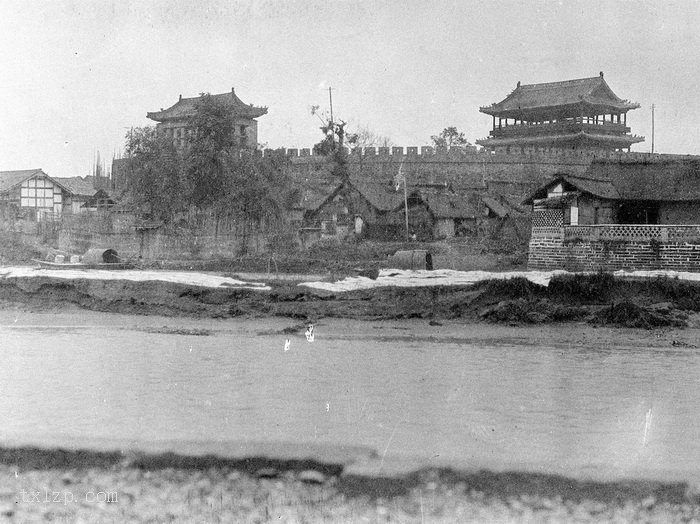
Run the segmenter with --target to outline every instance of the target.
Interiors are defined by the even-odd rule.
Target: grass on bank
[[[491,305],[481,312],[481,318],[497,322],[535,323],[589,319],[590,323],[638,328],[681,327],[687,325],[687,311],[700,311],[700,283],[664,277],[649,279],[619,279],[608,273],[601,272],[594,274],[578,274],[554,276],[547,287],[538,285],[523,278],[478,283],[475,287],[483,290],[483,296],[490,297]]]

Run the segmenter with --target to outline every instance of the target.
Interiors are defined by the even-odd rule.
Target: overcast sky
[[[334,113],[352,128],[365,127],[404,146],[429,144],[431,136],[447,126],[458,126],[471,142],[488,134],[492,118],[479,112],[479,107],[502,100],[516,85],[597,76],[601,70],[616,95],[642,104],[627,116],[632,132],[647,137],[632,150],[651,150],[651,104],[656,104],[656,152],[700,154],[698,131],[700,120],[700,1],[489,1],[367,0],[229,1],[28,1],[0,0],[0,170],[42,167],[51,176],[90,175],[96,150],[109,159],[122,148],[127,129],[150,124],[145,114],[202,92],[221,93],[234,88],[243,102],[270,107],[268,114],[259,119],[259,141],[271,147],[310,147],[321,138],[318,120],[309,113],[312,104],[328,109],[328,85],[333,87]]]

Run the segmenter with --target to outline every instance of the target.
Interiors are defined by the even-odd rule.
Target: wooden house
[[[645,161],[595,161],[584,175],[560,174],[539,188],[525,201],[533,206],[528,265],[531,269],[567,269],[577,271],[653,269],[673,269],[681,271],[700,271],[700,157],[651,156]]]
[[[81,177],[77,176],[75,177],[55,178],[71,192],[66,199],[64,207],[64,212],[71,213],[81,213],[88,209],[85,205],[98,191],[95,187],[95,177],[91,176]]]
[[[406,238],[405,200],[408,204],[409,233],[421,239],[447,238],[465,234],[465,229],[473,226],[480,216],[479,198],[476,193],[455,192],[448,186],[441,184],[408,188],[406,195],[392,183],[353,178],[344,183],[338,183],[328,190],[324,197],[311,190],[306,190],[304,221],[305,228],[310,232],[314,227],[320,230],[322,236],[366,235],[371,238],[388,240]]]
[[[525,202],[533,205],[533,227],[544,226],[568,226],[606,224],[700,224],[700,157],[662,157],[650,157],[648,161],[600,160],[594,161],[584,175],[560,174],[536,190]]]
[[[30,170],[6,171],[0,171],[0,205],[5,218],[9,219],[16,218],[23,218],[28,220],[39,221],[57,216],[63,212],[72,193],[68,188],[56,179],[50,177],[40,169],[28,169]]]

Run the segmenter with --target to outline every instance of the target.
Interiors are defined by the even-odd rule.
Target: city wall
[[[494,153],[472,149],[439,149],[426,146],[418,147],[365,148],[347,151],[347,168],[350,175],[384,182],[390,182],[397,174],[400,167],[409,185],[450,183],[455,189],[472,190],[506,196],[514,203],[518,203],[555,175],[562,173],[577,175],[583,174],[594,159],[607,158],[623,161],[651,161],[668,155],[652,155],[644,153],[605,153],[586,151],[532,151],[524,154],[508,153]],[[313,155],[311,149],[261,150],[260,155],[285,154],[290,160],[290,167],[293,178],[306,182],[329,180],[332,164],[327,156]]]

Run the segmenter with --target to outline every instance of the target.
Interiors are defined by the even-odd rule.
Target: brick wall
[[[587,228],[552,228],[548,231],[534,229],[529,246],[528,268],[534,270],[564,269],[571,271],[587,271],[644,270],[663,269],[700,272],[700,231],[698,226],[627,226],[635,228],[626,238],[615,233],[623,226],[599,226],[595,229]],[[581,230],[594,232],[590,235],[581,235]],[[569,231],[575,231],[577,235],[572,235]]]

